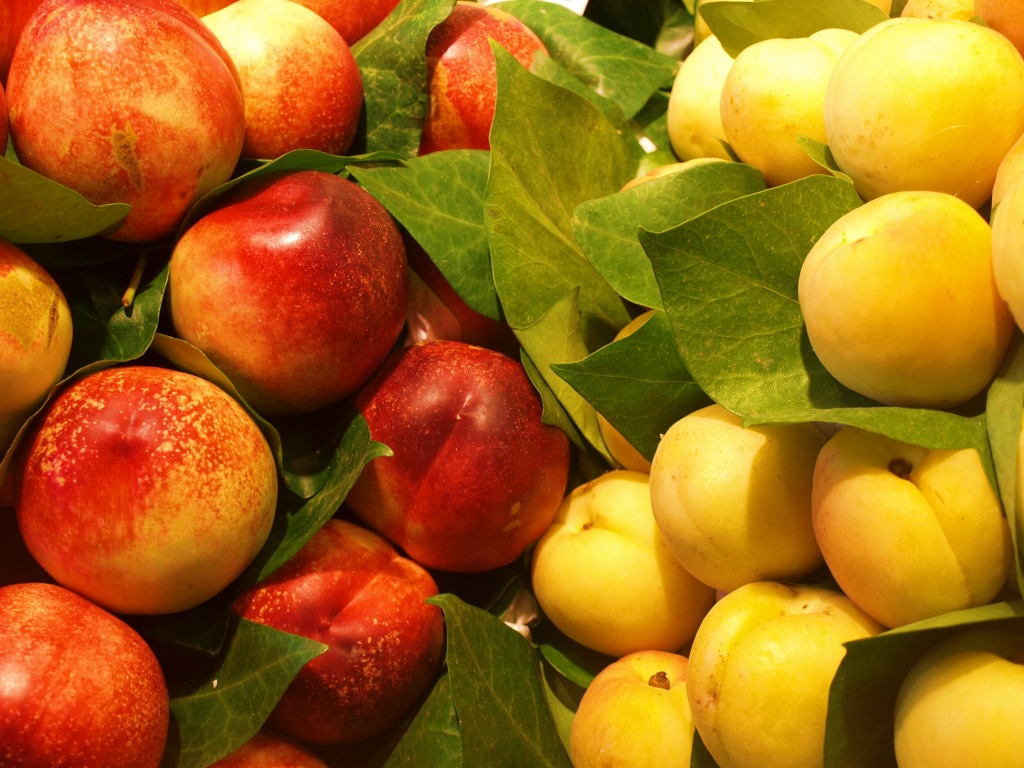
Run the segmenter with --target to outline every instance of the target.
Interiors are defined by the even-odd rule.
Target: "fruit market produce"
[[[824,0],[503,0],[478,4],[464,0],[18,0],[0,4],[0,78],[9,133],[0,166],[0,402],[7,432],[0,453],[0,768],[32,762],[14,749],[78,750],[87,732],[98,765],[258,765],[270,747],[327,768],[583,768],[623,750],[638,765],[912,768],[919,765],[1014,766],[1016,737],[991,711],[1018,712],[1023,689],[1016,650],[1024,636],[1020,527],[1024,505],[1024,67],[1017,3]],[[351,136],[331,147],[272,128],[274,147],[244,148],[248,66],[232,39],[257,6],[277,13],[273,38],[315,13],[348,45],[362,94],[347,91]],[[140,671],[127,694],[102,658],[112,638],[128,638]],[[309,74],[268,87],[327,111],[329,77]],[[470,16],[522,33],[521,44],[479,32],[448,38]],[[329,62],[306,34],[293,71],[316,73]],[[278,106],[268,124],[314,126],[296,107]],[[129,705],[145,733],[133,741],[116,721]],[[433,122],[458,101],[443,141]],[[787,85],[782,104],[763,97]],[[42,721],[21,707],[47,707]]]

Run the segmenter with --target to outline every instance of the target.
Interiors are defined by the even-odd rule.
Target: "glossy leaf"
[[[297,149],[289,152],[273,160],[262,163],[247,171],[236,176],[207,193],[194,204],[178,229],[179,237],[201,217],[216,208],[222,196],[239,185],[251,180],[270,173],[302,170],[317,170],[338,175],[346,174],[349,165],[357,163],[372,163],[397,162],[402,158],[393,152],[382,152],[353,156],[339,156],[308,149]]]
[[[302,666],[328,649],[324,644],[240,618],[218,666],[200,680],[171,686],[172,734],[162,764],[163,768],[201,768],[232,752],[250,739],[260,728],[284,691]]]
[[[423,122],[428,106],[425,50],[427,38],[434,27],[448,16],[455,0],[401,0],[384,21],[353,46],[353,52],[363,81],[364,93],[365,142],[367,151],[387,150],[408,158],[415,156],[419,148]]]
[[[79,193],[21,165],[8,157],[0,158],[0,237],[14,243],[54,243],[72,241],[110,233],[118,227],[129,213],[131,206],[124,203],[94,205]]]
[[[438,678],[426,699],[419,708],[401,740],[393,750],[384,764],[384,768],[419,768],[427,764],[432,768],[463,768],[462,741],[449,677],[446,671]]]
[[[577,685],[561,675],[548,664],[542,664],[542,674],[541,678],[546,702],[553,718],[565,751],[571,755],[571,745],[572,723],[586,689]]]
[[[352,176],[380,201],[426,252],[458,295],[474,310],[494,319],[500,318],[497,294],[492,280],[484,217],[484,198],[490,159],[489,153],[481,150],[449,150],[411,159],[401,166],[351,167]]]
[[[694,10],[694,0],[587,0],[584,11],[584,16],[606,28],[627,36],[651,46],[657,46],[662,36],[679,28],[688,29],[692,37],[692,18]]]
[[[639,146],[628,136],[622,136],[590,102],[525,70],[509,54],[497,48],[498,100],[491,135],[492,162],[485,197],[485,216],[496,288],[509,325],[524,329],[538,320],[552,305],[571,290],[579,287],[584,339],[589,349],[605,343],[630,319],[620,297],[590,265],[572,235],[571,214],[581,202],[617,191],[635,172],[640,156]]]
[[[625,298],[641,306],[661,308],[661,296],[650,262],[637,237],[638,228],[659,231],[671,228],[724,202],[765,189],[763,174],[749,165],[726,162],[712,162],[660,177],[604,197],[584,202],[575,210],[572,221],[575,237],[595,269]]]
[[[452,594],[441,594],[428,600],[444,610],[447,635],[447,662],[452,694],[461,730],[463,765],[493,768],[572,768],[547,705],[540,678],[540,659],[535,650],[523,636],[486,611],[469,606]]]
[[[633,333],[598,350],[578,362],[552,365],[553,370],[598,411],[648,460],[652,458],[662,435],[679,419],[690,412],[710,403],[710,399],[693,379],[682,360],[676,352],[671,329],[664,312],[658,311]]]
[[[846,643],[846,651],[831,685],[826,723],[825,767],[862,768],[896,768],[893,745],[893,708],[900,685],[913,663],[932,646],[955,633],[980,624],[1003,625],[1010,623],[1024,628],[1024,606],[1016,601],[949,613],[871,637]]]
[[[611,460],[599,431],[596,410],[553,369],[554,364],[578,362],[587,354],[581,319],[578,290],[574,289],[553,304],[548,311],[529,326],[522,328],[513,328],[517,338],[550,389],[579,432],[607,461]]]
[[[734,200],[663,233],[640,232],[640,242],[651,259],[678,350],[695,381],[712,399],[751,423],[810,421],[832,422],[858,426],[910,443],[933,448],[976,448],[991,473],[991,462],[983,418],[926,409],[884,407],[844,387],[829,374],[811,350],[796,295],[800,267],[812,244],[837,218],[861,204],[851,185],[829,176],[819,175]]]
[[[860,33],[889,18],[883,11],[865,0],[758,0],[758,2],[710,2],[702,4],[700,12],[712,33],[719,39],[727,53],[734,57],[751,44],[770,38],[793,38],[806,37],[822,29],[833,28],[847,29]]]
[[[506,0],[497,6],[524,21],[543,41],[550,54],[589,89],[617,104],[627,117],[633,117],[645,104],[654,92],[670,85],[679,61],[657,51],[652,47],[606,28],[560,5],[542,0]]]
[[[1019,446],[1024,418],[1024,343],[1020,332],[1016,331],[1001,369],[988,389],[985,416],[987,429],[993,458],[994,469],[1001,501],[1009,522],[1010,532],[1014,543],[1016,580],[1019,590],[1024,582],[1024,575],[1022,545],[1021,516],[1024,512],[1017,503],[1018,485],[1021,481],[1018,470],[1020,461]]]

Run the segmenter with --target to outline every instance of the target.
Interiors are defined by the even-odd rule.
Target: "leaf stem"
[[[121,303],[126,309],[131,306],[135,298],[146,265],[148,254],[148,249],[140,252],[135,268],[128,286],[122,296]]]

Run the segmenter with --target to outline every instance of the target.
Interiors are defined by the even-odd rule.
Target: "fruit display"
[[[1008,0],[14,0],[0,11],[0,766],[415,768],[649,768],[1023,767],[1024,644],[1024,15]]]

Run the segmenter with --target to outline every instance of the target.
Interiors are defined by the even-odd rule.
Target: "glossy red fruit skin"
[[[169,731],[169,693],[158,660],[141,636],[119,618],[63,587],[42,583],[20,583],[0,588],[0,766],[74,766],[78,768],[156,768],[160,763]]]
[[[339,744],[359,742],[384,732],[408,712],[425,691],[440,662],[444,636],[443,613],[425,600],[438,592],[430,573],[398,552],[382,537],[356,524],[336,518],[328,521],[293,558],[262,582],[239,597],[233,608],[243,618],[327,644],[330,648],[301,669],[269,717],[267,724],[288,736],[309,744]]]
[[[520,362],[496,351],[456,341],[430,341],[399,349],[353,400],[366,421],[372,437],[392,448],[393,456],[375,458],[366,465],[345,502],[358,519],[390,540],[411,558],[434,570],[457,572],[481,572],[507,565],[523,554],[549,527],[565,494],[571,451],[566,433],[541,421],[541,401]]]
[[[329,22],[341,35],[349,45],[353,45],[378,26],[397,5],[399,0],[294,0],[319,14]]]
[[[169,311],[177,334],[202,351],[226,374],[249,404],[262,414],[302,414],[341,400],[361,386],[385,359],[404,328],[408,297],[408,265],[400,231],[382,204],[355,183],[326,172],[311,170],[270,174],[239,186],[220,206],[190,227],[175,245],[169,268]]]
[[[107,237],[120,241],[149,242],[172,235],[193,203],[202,195],[229,179],[239,159],[244,135],[244,106],[236,69],[215,37],[192,12],[172,0],[44,0],[26,23],[13,54],[6,86],[10,117],[10,134],[23,165],[76,191],[94,204],[125,203],[132,205],[125,221]]]
[[[529,67],[535,55],[548,53],[544,44],[531,29],[514,16],[495,7],[459,0],[448,17],[433,29],[428,38],[426,51],[429,103],[429,111],[425,121],[419,154],[451,149],[490,149],[489,134],[494,115],[497,90],[496,64],[491,46],[492,39],[503,47],[524,67]]]

